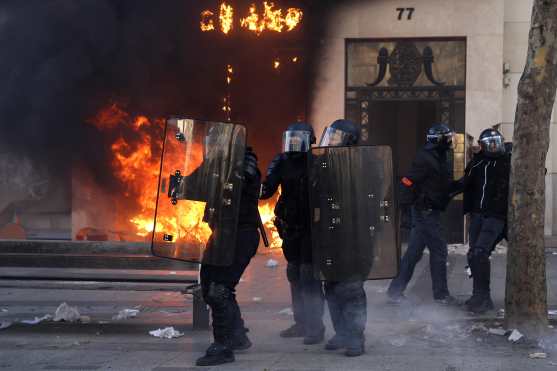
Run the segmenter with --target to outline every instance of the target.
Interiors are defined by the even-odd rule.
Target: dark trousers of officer
[[[292,305],[295,323],[303,327],[305,336],[319,336],[324,330],[323,318],[324,306],[324,296],[321,281],[317,280],[313,277],[313,268],[311,264],[307,264],[294,262],[288,262],[287,269],[287,276],[290,286],[292,301]]]
[[[314,278],[312,264],[306,261],[310,260],[311,248],[311,244],[309,238],[303,237],[299,239],[289,240],[284,240],[283,245],[283,250],[288,261],[286,274],[290,285],[294,318],[295,323],[303,327],[305,336],[320,336],[324,329],[323,319],[324,307],[324,298],[322,282]]]
[[[403,293],[412,277],[415,267],[422,257],[425,248],[428,247],[430,255],[430,269],[432,282],[432,286],[434,299],[442,299],[449,295],[447,283],[447,243],[441,234],[440,211],[436,210],[420,210],[414,207],[412,209],[412,227],[406,252],[402,258],[399,275],[392,281],[388,290],[389,297],[398,297]]]
[[[228,346],[236,334],[247,332],[241,314],[235,295],[235,288],[239,282],[242,275],[252,258],[256,253],[259,242],[259,233],[256,228],[239,229],[237,235],[236,249],[235,258],[233,264],[229,266],[218,266],[202,264],[200,274],[203,297],[205,301],[211,309],[213,333],[215,342],[224,345]]]
[[[501,238],[505,224],[504,220],[497,218],[485,216],[474,212],[471,216],[469,231],[469,244],[468,261],[471,271],[473,279],[473,296],[484,298],[490,298],[490,256],[497,243]]]
[[[364,341],[364,333],[367,320],[367,300],[365,291],[363,287],[364,281],[359,280],[357,281],[337,282],[325,281],[325,293],[332,322],[336,335],[340,336],[348,340],[359,341]]]

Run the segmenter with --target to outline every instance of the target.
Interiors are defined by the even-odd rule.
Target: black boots
[[[196,366],[211,366],[234,362],[235,358],[233,352],[230,348],[225,345],[217,343],[214,343],[209,346],[204,357],[199,358],[196,362]]]
[[[490,261],[488,257],[482,256],[474,256],[470,261],[470,267],[473,279],[473,293],[472,297],[465,301],[466,310],[478,314],[486,313],[484,312],[494,309],[494,306],[490,296]]]

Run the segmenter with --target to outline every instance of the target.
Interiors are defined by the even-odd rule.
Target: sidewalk
[[[291,324],[289,293],[284,272],[286,265],[279,251],[264,252],[254,259],[238,288],[238,296],[254,347],[237,355],[235,363],[206,369],[216,370],[301,371],[334,370],[439,370],[443,371],[486,370],[557,370],[557,341],[546,343],[544,349],[531,344],[512,344],[504,336],[489,334],[486,329],[501,326],[496,311],[480,317],[475,317],[458,308],[440,307],[432,302],[427,253],[420,263],[407,292],[411,304],[402,308],[385,305],[385,291],[389,281],[368,281],[365,286],[368,298],[368,313],[366,355],[356,358],[347,358],[340,352],[325,352],[322,345],[304,346],[299,339],[281,339],[277,333]],[[208,332],[191,330],[192,311],[191,301],[176,293],[9,289],[0,289],[0,320],[27,319],[53,312],[62,301],[77,306],[81,313],[91,317],[90,324],[75,324],[46,322],[36,325],[17,324],[0,331],[0,370],[148,370],[165,371],[192,370],[196,358],[201,355],[211,340]],[[452,249],[449,259],[449,285],[453,294],[464,299],[471,293],[471,282],[464,273],[465,256],[462,249]],[[498,253],[493,256],[493,296],[497,309],[503,308],[506,255]],[[553,289],[557,284],[557,255],[548,249],[547,264],[550,308],[557,309],[557,300]],[[182,338],[162,340],[148,335],[148,331],[171,325],[185,334]],[[116,321],[111,318],[123,308],[139,308],[141,313],[134,319]],[[529,359],[532,352],[546,352],[548,359]],[[280,264],[275,268],[266,268],[266,262],[272,258]],[[327,337],[332,336],[330,322],[326,313]]]

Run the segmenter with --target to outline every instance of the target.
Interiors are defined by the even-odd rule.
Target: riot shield
[[[396,224],[391,148],[386,146],[354,146],[352,147],[322,147],[312,149],[310,168],[310,200],[312,211],[312,222],[311,227],[314,271],[316,278],[321,280],[343,282],[341,281],[394,278],[398,273],[400,250]]]
[[[246,135],[245,126],[228,123],[210,122],[188,119],[170,119],[166,122],[165,135],[155,216],[155,224],[152,242],[152,252],[156,256],[220,266],[226,266],[232,264],[234,257],[241,191]]]

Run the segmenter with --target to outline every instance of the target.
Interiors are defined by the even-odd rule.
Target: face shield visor
[[[505,147],[504,138],[499,135],[495,135],[491,136],[485,137],[479,140],[480,147],[482,151],[486,154],[491,155],[500,155],[505,153]]]
[[[311,144],[311,132],[307,131],[294,130],[290,130],[283,133],[283,153],[294,152],[305,152],[309,151]]]
[[[444,148],[452,148],[453,146],[453,140],[454,134],[451,130],[451,132],[441,134],[441,133],[432,134],[428,134],[427,137],[427,141],[430,143],[435,144]]]
[[[347,132],[330,127],[328,127],[322,136],[319,145],[321,147],[325,147],[340,146],[344,145],[349,142],[350,136]]]

